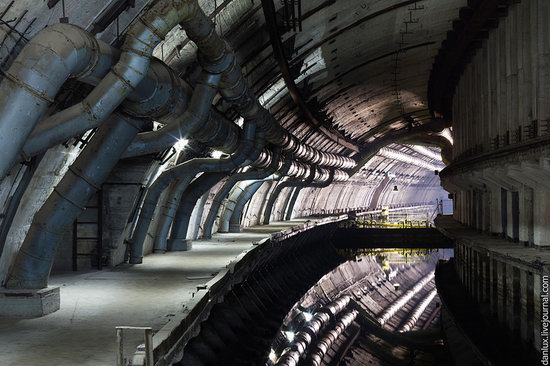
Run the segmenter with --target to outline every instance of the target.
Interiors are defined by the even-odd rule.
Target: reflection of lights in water
[[[276,362],[278,358],[277,355],[273,349],[272,348],[269,354],[269,357],[270,361],[274,363]]]
[[[217,150],[214,150],[211,152],[211,156],[216,159],[218,159],[222,157],[223,153],[223,152]]]
[[[188,145],[189,141],[188,139],[183,139],[185,138],[178,140],[174,145],[174,147],[178,152],[181,151]]]
[[[291,331],[285,331],[284,333],[286,337],[289,342],[293,342],[293,341],[295,337],[295,333]]]
[[[362,248],[358,249],[342,249],[337,252],[344,257],[358,261],[363,257],[375,257],[382,269],[386,268],[385,263],[387,262],[390,267],[396,264],[408,264],[423,261],[430,257],[434,252],[439,254],[442,259],[448,257],[447,251],[451,249],[431,248]]]

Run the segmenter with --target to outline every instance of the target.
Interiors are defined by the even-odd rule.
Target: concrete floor
[[[53,274],[49,285],[61,287],[61,309],[54,313],[37,319],[14,319],[0,318],[0,366],[77,365],[102,366],[116,364],[116,344],[115,327],[123,325],[130,326],[151,326],[156,331],[169,321],[173,315],[181,312],[197,286],[206,282],[244,250],[252,247],[252,243],[262,239],[273,233],[304,223],[307,219],[297,219],[287,222],[275,222],[268,226],[252,227],[239,234],[215,234],[210,241],[199,240],[193,243],[193,249],[188,252],[174,252],[163,254],[152,254],[145,257],[143,264],[135,266],[120,266],[115,269],[83,273]],[[129,359],[144,336],[137,331],[125,340],[125,354]]]

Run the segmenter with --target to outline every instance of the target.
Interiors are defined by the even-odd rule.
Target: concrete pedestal
[[[192,240],[188,239],[169,239],[168,242],[168,251],[188,251],[192,249]]]
[[[49,287],[42,289],[0,289],[0,316],[5,317],[34,318],[43,316],[54,312],[60,309],[60,291],[59,287]]]

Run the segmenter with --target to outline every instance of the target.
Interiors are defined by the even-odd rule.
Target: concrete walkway
[[[496,258],[498,258],[504,262],[511,262],[525,269],[543,268],[547,271],[550,267],[550,251],[546,249],[543,250],[532,247],[526,247],[518,243],[511,242],[509,240],[479,232],[454,220],[452,216],[438,216],[435,220],[435,227],[445,235],[450,238],[478,250],[485,250],[489,252]]]
[[[308,219],[297,219],[286,222],[275,222],[267,226],[252,227],[239,234],[215,234],[210,241],[194,241],[192,250],[188,252],[174,252],[163,254],[152,254],[145,257],[143,264],[135,266],[120,266],[115,269],[83,273],[53,274],[49,285],[61,287],[61,309],[54,313],[37,319],[14,319],[0,318],[0,366],[39,366],[43,365],[70,366],[80,365],[103,366],[116,364],[116,344],[115,327],[123,325],[130,326],[152,326],[155,332],[168,322],[174,315],[182,312],[197,286],[209,281],[215,274],[243,251],[252,248],[252,244],[274,233],[304,223]],[[125,355],[130,359],[136,348],[142,341],[143,334],[136,332],[125,339]]]

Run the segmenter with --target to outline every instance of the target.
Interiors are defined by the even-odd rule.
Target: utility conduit
[[[327,179],[323,181],[317,182],[312,183],[305,187],[298,187],[294,192],[288,206],[286,214],[284,218],[286,220],[290,220],[292,217],[292,213],[298,197],[302,188],[315,188],[320,189],[328,187],[334,180],[335,175],[335,171],[336,170],[332,169],[329,171],[329,175]]]
[[[134,23],[126,34],[119,60],[101,80],[83,101],[51,116],[41,123],[41,128],[47,130],[59,125],[87,126],[87,130],[98,126],[117,108],[145,77],[150,66],[153,50],[164,38],[169,31],[181,22],[194,21],[198,6],[194,1],[174,1],[162,0],[158,2]],[[50,60],[39,57],[43,62],[36,63],[35,58],[27,53],[37,52],[31,47],[25,47],[26,52],[22,52],[8,72],[8,81],[17,81],[16,85],[2,84],[13,98],[3,98],[0,109],[8,120],[0,122],[0,135],[13,140],[8,144],[7,155],[0,166],[0,177],[4,177],[21,150],[25,141],[65,80],[71,75],[86,71],[86,67],[91,65],[96,53],[92,51],[85,57],[86,63],[75,64],[70,68],[65,69],[65,60],[81,61],[75,49],[67,47],[69,54],[59,59],[57,53],[46,46],[55,40],[49,39],[36,41],[38,54],[48,50],[54,59]],[[10,113],[6,113],[3,104],[12,104],[22,112],[19,118],[12,119]],[[63,66],[61,75],[51,72],[50,68],[55,64]],[[23,75],[18,74],[18,66],[25,62],[33,63],[23,69]],[[84,48],[84,50],[93,50],[97,48],[95,38],[90,35],[92,46]],[[26,96],[14,94],[12,89],[23,91]],[[37,65],[44,70],[32,70]],[[26,82],[20,80],[27,75]]]
[[[217,216],[223,201],[238,182],[248,180],[258,180],[266,178],[276,172],[280,165],[280,148],[275,148],[273,155],[269,160],[270,162],[268,166],[261,168],[238,173],[231,175],[228,179],[216,194],[213,200],[207,216],[204,223],[203,237],[206,239],[210,239],[212,235],[212,229]]]
[[[62,239],[66,231],[82,211],[90,198],[101,186],[113,168],[128,145],[142,127],[143,121],[132,119],[115,113],[110,118],[109,123],[102,126],[70,167],[67,173],[61,180],[47,200],[34,217],[28,233],[16,257],[7,279],[6,287],[13,288],[37,289],[46,287],[51,267],[53,263],[57,245]]]
[[[426,169],[434,171],[437,170],[441,170],[445,167],[443,164],[437,165],[427,162],[426,160],[411,156],[404,153],[387,147],[382,147],[378,153],[382,156],[391,159],[410,164]]]
[[[187,234],[188,226],[193,209],[199,197],[217,183],[223,178],[228,175],[228,172],[216,172],[214,173],[206,173],[197,179],[181,194],[181,198],[175,202],[174,207],[177,207],[177,211],[175,211],[175,216],[170,216],[175,219],[170,236],[170,243],[177,245],[170,248],[172,249],[179,247],[183,248],[187,247],[176,243],[184,244]],[[265,143],[261,132],[257,132],[256,137],[256,141],[253,149],[249,153],[249,160],[254,162],[251,164],[255,166],[263,166],[271,157],[267,152],[261,153]],[[168,233],[168,228],[172,221],[169,216],[165,214],[164,216],[169,223],[162,228],[166,231],[159,231],[160,238],[157,237],[157,240],[164,240]]]
[[[281,352],[281,356],[277,360],[275,365],[284,366],[292,366],[297,365],[302,357],[307,354],[308,349],[314,339],[318,338],[320,333],[329,323],[331,319],[334,319],[350,304],[351,296],[345,295],[334,301],[328,305],[315,312],[312,317],[311,320],[307,321],[295,335],[290,345]]]
[[[407,321],[400,327],[399,332],[407,332],[412,330],[416,324],[423,313],[430,304],[437,294],[437,290],[433,289],[421,302],[415,309],[413,313]]]
[[[295,165],[290,156],[285,156],[282,166],[276,173],[261,180],[248,184],[244,189],[239,185],[234,188],[230,194],[220,218],[218,228],[218,232],[240,232],[240,222],[243,210],[247,202],[251,199],[258,189],[262,186],[264,182],[275,180],[279,180],[292,172]]]
[[[434,270],[424,277],[403,295],[396,301],[385,310],[377,319],[380,324],[383,325],[396,313],[413,297],[428,283],[434,278]]]
[[[294,187],[305,186],[311,184],[315,178],[317,171],[316,167],[310,164],[309,169],[309,174],[305,180],[298,179],[289,179],[283,182],[278,184],[274,191],[271,194],[267,202],[264,212],[263,224],[269,224],[273,208],[278,197],[284,188],[290,187]]]
[[[351,310],[342,316],[338,321],[334,329],[326,333],[318,342],[314,350],[312,350],[310,357],[312,365],[317,366],[321,366],[323,359],[334,343],[345,331],[355,320],[359,314],[357,310]]]

